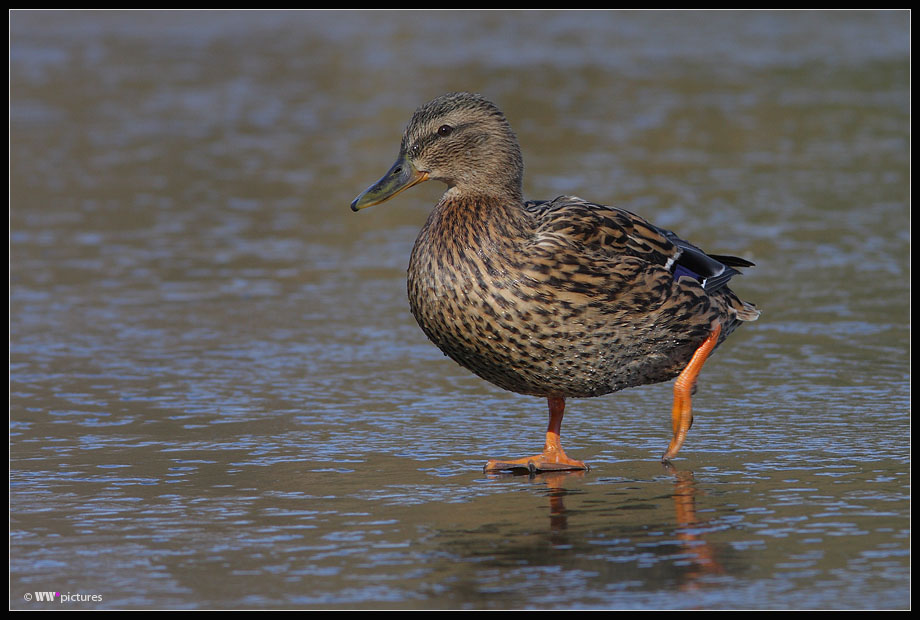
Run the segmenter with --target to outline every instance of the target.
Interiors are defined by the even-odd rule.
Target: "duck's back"
[[[627,387],[668,380],[677,375],[717,323],[726,337],[741,320],[753,320],[759,313],[736,297],[725,284],[737,272],[733,267],[750,265],[741,259],[710,256],[670,232],[654,226],[632,213],[570,197],[521,205],[491,204],[484,200],[458,200],[446,195],[430,216],[413,249],[409,270],[409,297],[412,311],[425,333],[446,355],[490,382],[515,392],[546,396],[597,396]]]

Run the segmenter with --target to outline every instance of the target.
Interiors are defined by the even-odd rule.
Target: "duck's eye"
[[[454,128],[446,124],[439,127],[437,133],[441,136],[447,136],[451,134]]]

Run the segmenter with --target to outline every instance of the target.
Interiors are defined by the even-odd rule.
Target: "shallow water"
[[[428,12],[67,13],[17,11],[11,14],[10,363],[10,604],[12,608],[906,608],[910,605],[909,234],[909,17],[906,13]],[[412,241],[442,188],[427,183],[380,207],[352,215],[348,202],[389,167],[412,109],[439,93],[458,89],[482,91],[504,108],[523,145],[529,198],[569,193],[630,208],[712,251],[743,256],[758,263],[732,286],[764,314],[735,333],[702,372],[691,434],[672,470],[657,462],[669,439],[670,385],[650,386],[571,404],[562,432],[568,453],[593,465],[585,474],[496,478],[479,473],[486,458],[534,453],[541,445],[546,403],[494,389],[444,358],[414,324],[405,300],[405,269]],[[61,592],[71,600],[35,601],[42,592]]]

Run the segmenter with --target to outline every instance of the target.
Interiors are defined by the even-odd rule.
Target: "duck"
[[[674,380],[671,439],[660,461],[668,465],[681,449],[693,420],[691,399],[702,367],[712,353],[741,323],[756,320],[761,311],[732,292],[727,283],[753,262],[738,257],[709,254],[675,234],[627,210],[565,195],[551,200],[525,200],[523,193],[523,158],[519,142],[504,113],[484,95],[452,91],[417,107],[403,133],[396,161],[384,175],[351,202],[352,212],[380,204],[427,180],[441,181],[447,187],[419,233],[409,257],[407,284],[410,309],[423,332],[448,358],[504,390],[547,399],[550,416],[542,452],[528,457],[489,459],[482,470],[489,473],[524,470],[532,473],[590,469],[583,461],[567,456],[561,444],[561,428],[567,399],[603,396],[626,388]]]

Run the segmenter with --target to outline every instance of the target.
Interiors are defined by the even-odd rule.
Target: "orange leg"
[[[534,456],[510,460],[490,460],[484,467],[484,472],[497,471],[508,471],[518,469],[528,469],[532,471],[585,470],[589,469],[583,462],[567,457],[561,445],[560,435],[562,419],[564,415],[565,399],[561,397],[548,397],[550,416],[543,453]]]
[[[717,325],[707,338],[694,354],[690,362],[680,374],[677,379],[674,386],[674,400],[672,410],[672,427],[673,435],[668,448],[661,460],[666,463],[676,456],[680,449],[692,424],[691,396],[699,373],[706,360],[718,342],[722,327]]]

